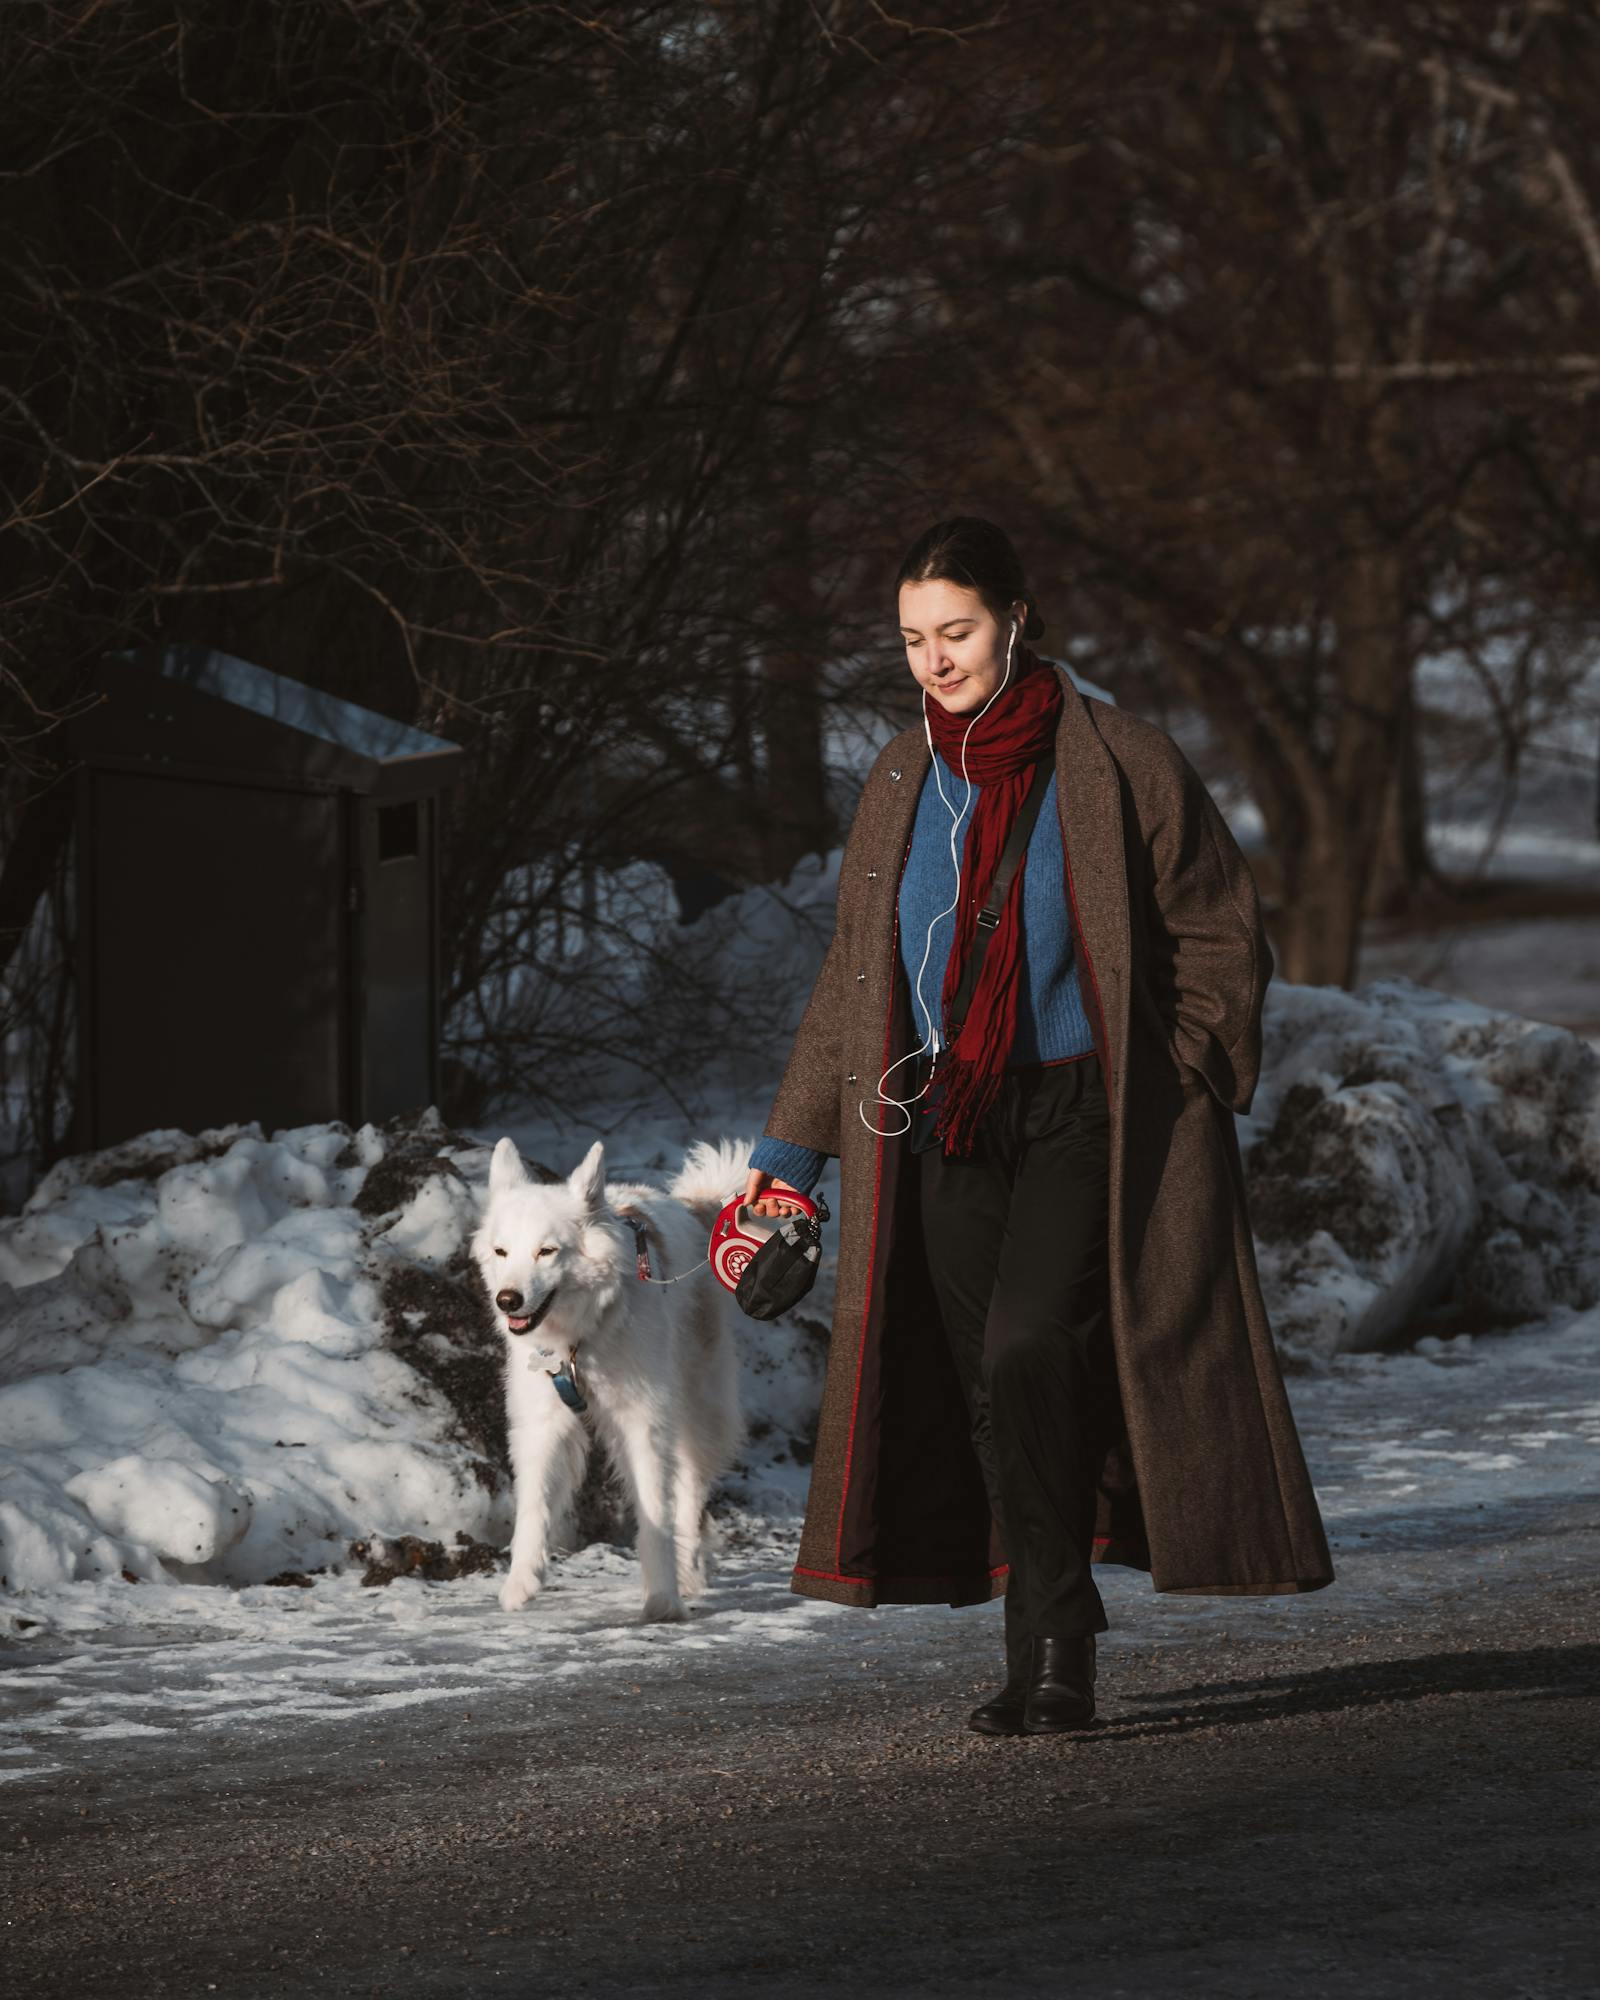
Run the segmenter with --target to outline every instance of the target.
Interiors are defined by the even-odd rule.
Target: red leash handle
[[[730,1290],[736,1289],[742,1271],[771,1232],[757,1234],[740,1225],[740,1215],[748,1205],[744,1195],[733,1196],[721,1209],[712,1230],[708,1255],[713,1269],[720,1282]],[[788,1188],[778,1191],[780,1199],[797,1204],[807,1216],[815,1217],[818,1213],[816,1204],[804,1194]]]
[[[758,1199],[776,1198],[783,1201],[798,1204],[806,1215],[817,1215],[817,1204],[807,1196],[795,1190],[786,1187],[759,1195]],[[731,1227],[739,1211],[748,1205],[744,1195],[740,1194],[730,1199],[719,1213],[715,1229],[720,1232],[726,1221]]]

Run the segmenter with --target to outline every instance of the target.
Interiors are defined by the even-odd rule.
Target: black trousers
[[[971,1418],[971,1433],[1009,1562],[1005,1617],[1008,1663],[1016,1669],[1021,1642],[1030,1635],[1068,1637],[1107,1630],[1109,1622],[1091,1571],[1098,1448],[1117,1392],[1108,1297],[1108,1105],[1099,1058],[1091,1054],[1065,1062],[1008,1065],[999,1094],[978,1128],[972,1154],[949,1159],[937,1142],[919,1153],[923,1223],[930,1275]]]

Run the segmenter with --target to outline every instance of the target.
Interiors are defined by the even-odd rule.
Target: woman
[[[1164,731],[1080,690],[1026,643],[1044,631],[1008,537],[987,521],[957,516],[920,536],[897,576],[900,623],[925,717],[887,743],[868,775],[841,859],[835,930],[749,1173],[745,1200],[764,1215],[790,1210],[833,1155],[842,1161],[837,1296],[807,1512],[791,1588],[846,1604],[1005,1599],[1006,1683],[968,1719],[984,1733],[1034,1735],[1093,1721],[1096,1633],[1108,1629],[1091,1562],[1142,1567],[1160,1591],[1219,1595],[1300,1592],[1332,1581],[1331,1561],[1259,1290],[1233,1114],[1249,1109],[1260,1062],[1260,1008],[1273,965],[1249,868],[1197,774]],[[977,923],[1011,829],[1041,764],[1038,812],[991,926]]]

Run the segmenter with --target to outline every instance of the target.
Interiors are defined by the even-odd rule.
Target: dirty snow
[[[1531,1321],[1558,1307],[1583,1308],[1600,1298],[1600,1052],[1565,1028],[1502,1013],[1397,979],[1373,982],[1355,992],[1272,983],[1263,1013],[1263,1074],[1249,1117],[1240,1121],[1261,1274],[1276,1337],[1287,1355],[1305,1357],[1380,1346],[1400,1336],[1428,1308],[1469,1326]]]

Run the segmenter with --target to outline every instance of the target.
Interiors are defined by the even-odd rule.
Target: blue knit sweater
[[[1023,951],[1016,1031],[1007,1066],[1084,1055],[1094,1046],[1079,982],[1056,796],[1056,775],[1052,771],[1029,842],[1022,886]],[[954,855],[962,857],[967,826],[982,791],[975,783],[968,801],[965,780],[938,755],[931,761],[920,795],[898,900],[898,939],[917,1031],[924,1042],[930,1041],[933,1011],[942,1018],[941,995],[955,914],[938,915],[954,900],[956,881],[950,846],[952,814],[959,810]],[[747,1162],[808,1194],[822,1173],[828,1154],[764,1135]],[[907,1061],[891,1072],[884,1086],[885,1098],[909,1098],[915,1064]],[[875,1078],[865,1088],[866,1114],[892,1133],[897,1120],[892,1106],[875,1103]],[[923,956],[930,925],[934,928],[925,968]],[[935,771],[942,782],[946,806],[935,783]],[[916,994],[919,966],[921,999]]]

